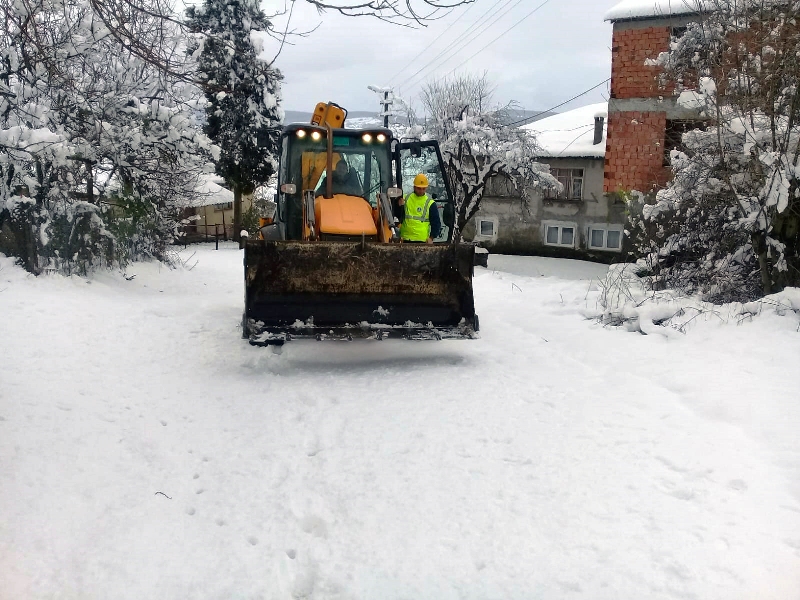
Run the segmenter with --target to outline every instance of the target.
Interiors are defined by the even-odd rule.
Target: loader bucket
[[[427,244],[385,244],[364,242],[322,241],[272,241],[257,240],[247,242],[245,248],[245,292],[244,335],[254,344],[278,344],[296,337],[347,339],[354,337],[402,337],[415,339],[472,338],[477,330],[472,285],[474,247],[466,244],[431,245]]]

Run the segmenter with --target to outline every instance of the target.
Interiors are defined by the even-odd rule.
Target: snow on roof
[[[536,121],[521,128],[533,132],[541,149],[540,156],[549,158],[574,157],[604,158],[605,153],[605,144],[607,124],[607,119],[604,119],[602,142],[593,145],[594,138],[595,116],[607,116],[607,103],[598,103],[585,106]]]
[[[608,11],[604,17],[604,21],[613,21],[639,19],[669,16],[692,14],[699,12],[707,0],[623,0]]]
[[[232,191],[219,185],[218,178],[214,175],[204,175],[200,180],[196,189],[198,196],[189,204],[193,207],[199,207],[232,202],[234,198]]]

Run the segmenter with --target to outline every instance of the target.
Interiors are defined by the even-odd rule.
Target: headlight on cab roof
[[[317,141],[318,141],[321,139],[322,135],[319,131],[313,131],[311,134],[311,136],[312,140]]]
[[[378,133],[380,134],[377,134],[376,139],[378,142],[382,143],[386,141],[386,135],[382,133]]]
[[[299,130],[296,132],[296,136],[301,139],[305,138],[307,133],[305,130]]]
[[[368,133],[366,133],[362,135],[362,140],[363,142],[368,144],[371,143],[372,139],[372,135]]]

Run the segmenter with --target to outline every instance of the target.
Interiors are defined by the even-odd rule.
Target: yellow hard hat
[[[414,178],[413,187],[428,188],[429,184],[428,178],[424,174],[420,173]]]

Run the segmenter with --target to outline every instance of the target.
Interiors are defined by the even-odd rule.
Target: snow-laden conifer
[[[241,195],[253,193],[257,186],[266,184],[277,168],[279,125],[283,117],[280,101],[280,71],[259,57],[263,38],[271,29],[271,24],[255,0],[206,0],[201,7],[188,7],[188,26],[194,35],[187,50],[199,63],[199,80],[207,99],[205,132],[222,149],[215,165],[217,172],[234,191],[234,235],[237,239],[242,226]]]

